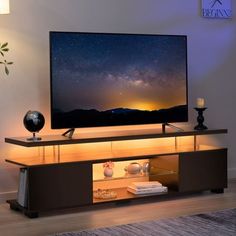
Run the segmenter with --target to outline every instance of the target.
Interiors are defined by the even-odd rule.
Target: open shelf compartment
[[[135,193],[137,194],[132,193],[127,190],[128,186],[129,186],[136,182],[146,182],[157,181],[161,183],[159,179],[172,179],[178,175],[178,155],[172,155],[165,158],[166,159],[173,159],[176,164],[173,165],[173,161],[169,161],[172,165],[168,166],[159,166],[156,161],[162,157],[157,156],[146,159],[142,159],[123,161],[117,161],[113,162],[113,175],[110,177],[105,177],[103,163],[97,163],[93,164],[93,203],[122,200],[128,199],[145,197],[166,194],[168,193],[168,187],[166,192],[161,192],[164,191],[160,189],[160,192],[150,193]],[[127,171],[128,166],[134,164],[140,166],[140,172],[132,174]],[[99,191],[103,191],[105,195],[107,192],[111,193],[109,197],[99,198],[95,196]],[[146,169],[147,162],[149,167]],[[162,185],[166,187],[168,185]],[[113,193],[115,196],[114,198]]]

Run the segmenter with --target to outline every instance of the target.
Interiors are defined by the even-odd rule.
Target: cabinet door
[[[92,169],[90,163],[62,163],[64,164],[49,165],[30,167],[28,170],[28,209],[32,211],[42,211],[52,209],[56,209],[72,207],[88,204],[92,204]]]
[[[188,191],[209,190],[218,189],[222,189],[227,187],[227,149],[221,149],[217,150],[202,151],[190,153],[184,153],[180,154],[179,158],[179,191],[183,192]]]

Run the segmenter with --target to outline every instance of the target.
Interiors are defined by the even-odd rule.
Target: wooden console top
[[[173,137],[201,135],[222,134],[226,134],[228,129],[210,129],[201,131],[191,130],[182,131],[178,132],[168,131],[164,133],[158,132],[154,130],[147,129],[149,130],[130,130],[128,134],[123,131],[107,132],[88,133],[77,135],[76,134],[71,138],[66,137],[61,135],[49,135],[41,136],[42,139],[39,141],[28,141],[26,137],[17,137],[5,138],[5,142],[17,145],[28,147],[46,146],[61,145],[71,144],[88,143],[105,142],[130,140],[145,139],[160,138]]]

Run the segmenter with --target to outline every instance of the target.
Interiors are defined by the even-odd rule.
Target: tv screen
[[[66,128],[91,127],[148,124],[178,122],[183,122],[188,120],[187,84],[187,37],[183,35],[155,35],[133,34],[99,33],[61,32],[50,32],[50,62],[51,84],[51,126],[53,129]]]

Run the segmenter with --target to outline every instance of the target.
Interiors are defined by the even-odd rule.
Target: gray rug
[[[214,236],[236,236],[236,209],[229,209],[221,211],[203,214],[199,214],[190,216],[160,220],[129,224],[111,227],[107,227],[90,230],[86,230],[75,232],[70,232],[58,234],[55,234],[55,236],[144,236],[185,236],[189,235]]]

